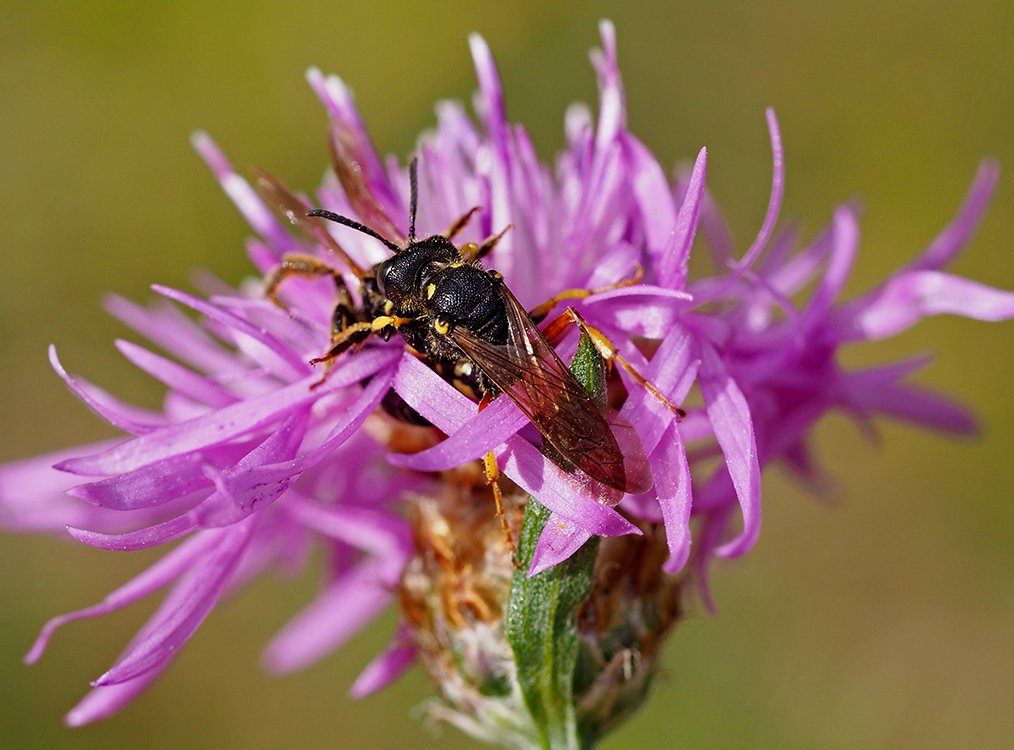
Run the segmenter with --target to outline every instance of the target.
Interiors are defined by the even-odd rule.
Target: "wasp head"
[[[381,295],[392,302],[397,310],[404,312],[421,308],[425,297],[425,291],[432,277],[441,269],[460,259],[460,255],[454,245],[447,238],[436,235],[411,244],[406,248],[378,265],[376,269],[377,285]]]

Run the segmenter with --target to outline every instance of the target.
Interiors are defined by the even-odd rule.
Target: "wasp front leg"
[[[312,390],[318,388],[325,383],[331,372],[337,358],[347,350],[361,346],[373,332],[371,323],[358,321],[349,323],[341,327],[343,322],[347,319],[347,309],[342,310],[343,305],[339,304],[335,309],[333,319],[330,348],[322,356],[311,359],[308,363],[313,366],[324,363],[324,370],[320,379],[311,386]]]
[[[335,308],[332,319],[331,346],[325,354],[310,360],[310,365],[325,364],[325,370],[321,379],[312,386],[313,389],[320,387],[327,379],[334,366],[336,358],[349,349],[358,348],[373,334],[378,334],[389,328],[396,329],[414,319],[385,315],[378,316],[369,321],[359,320],[358,311],[350,305],[339,301]]]
[[[282,263],[265,278],[264,294],[267,299],[282,309],[286,309],[284,304],[279,300],[278,296],[282,283],[292,276],[309,278],[330,276],[335,281],[339,296],[339,303],[351,304],[351,299],[347,288],[339,272],[335,269],[315,256],[301,253],[291,253],[283,256]]]

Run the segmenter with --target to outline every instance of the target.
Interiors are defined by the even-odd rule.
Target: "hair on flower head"
[[[313,197],[297,194],[264,172],[248,184],[204,132],[192,143],[255,232],[246,249],[264,284],[217,288],[206,298],[158,285],[150,307],[112,297],[108,310],[162,351],[118,340],[120,353],[168,388],[162,412],[136,408],[66,371],[51,348],[51,364],[73,393],[126,437],[0,467],[0,523],[8,529],[62,534],[101,549],[128,551],[178,543],[157,562],[95,605],[48,621],[25,660],[38,660],[55,630],[70,621],[106,614],[167,588],[160,607],[66,719],[77,726],[113,715],[157,679],[221,599],[274,568],[302,569],[313,546],[329,555],[324,588],[268,643],[263,662],[274,673],[301,669],[335,650],[394,601],[400,622],[391,642],[350,687],[357,698],[382,688],[418,661],[442,687],[431,712],[481,739],[516,747],[590,746],[644,699],[660,646],[695,591],[711,607],[707,567],[714,558],[741,556],[756,543],[761,525],[761,470],[779,463],[811,483],[821,478],[810,448],[810,429],[830,410],[842,409],[864,423],[881,414],[949,433],[968,432],[974,420],[961,406],[906,381],[924,359],[847,370],[837,358],[842,345],[891,337],[929,315],[949,313],[991,322],[1014,317],[1014,295],[943,271],[973,235],[998,178],[994,163],[982,164],[959,214],[923,252],[877,287],[852,300],[839,300],[859,245],[858,219],[849,205],[835,208],[829,228],[799,247],[792,231],[776,231],[784,178],[782,140],[773,111],[766,112],[774,166],[766,217],[749,249],[738,254],[705,187],[707,153],[702,147],[689,173],[671,183],[649,150],[627,128],[613,26],[602,22],[602,48],[592,55],[601,98],[597,117],[575,106],[566,117],[566,147],[552,168],[539,161],[523,127],[508,121],[499,76],[484,40],[469,38],[479,84],[474,121],[458,103],[442,102],[410,165],[377,155],[344,82],[312,68],[306,77],[328,116],[332,169]],[[698,243],[711,251],[713,274],[690,279],[688,257]]]

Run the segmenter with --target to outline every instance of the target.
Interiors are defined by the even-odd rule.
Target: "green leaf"
[[[567,560],[529,579],[527,574],[539,537],[551,512],[534,498],[530,498],[523,518],[518,554],[522,567],[514,573],[507,612],[507,635],[514,653],[519,684],[542,747],[548,750],[575,750],[583,746],[578,734],[573,696],[574,676],[579,647],[576,610],[591,592],[593,569],[599,541],[594,537]],[[603,361],[588,338],[582,335],[571,369],[596,400],[605,402],[605,369]]]

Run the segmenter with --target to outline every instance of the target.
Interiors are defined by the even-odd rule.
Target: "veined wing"
[[[640,493],[650,489],[652,481],[641,443],[632,426],[612,411],[603,412],[562,361],[512,293],[505,287],[501,287],[506,302],[509,334],[507,344],[500,345],[487,342],[460,325],[447,335],[478,368],[510,398],[537,428],[544,437],[543,454],[565,469],[578,469],[598,483],[625,493]]]

